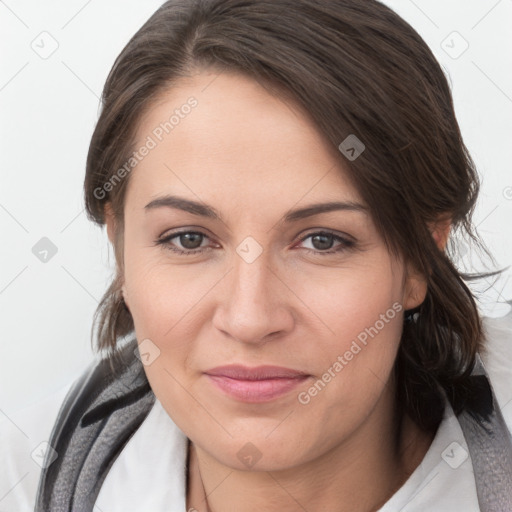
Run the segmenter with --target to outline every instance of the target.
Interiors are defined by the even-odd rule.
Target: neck
[[[235,470],[220,463],[205,450],[193,443],[189,443],[189,464],[187,494],[187,511],[200,512],[227,512],[243,510],[249,512],[265,510],[269,511],[290,512],[300,510],[336,510],[340,512],[369,512],[377,510],[397,491],[422,460],[436,432],[425,433],[405,414],[398,421],[394,414],[394,395],[389,392],[381,406],[390,413],[384,417],[375,410],[351,437],[320,456],[299,466],[273,471],[243,471]]]

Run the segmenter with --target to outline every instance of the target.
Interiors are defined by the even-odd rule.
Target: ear
[[[450,232],[451,226],[451,217],[440,217],[437,221],[428,224],[429,229],[436,244],[441,251],[445,249]]]
[[[406,273],[405,279],[404,294],[402,299],[402,303],[404,310],[412,309],[420,305],[425,299],[427,291],[427,280],[425,276],[413,269],[408,265],[406,269],[407,275]]]
[[[115,227],[115,219],[111,203],[107,201],[104,208],[105,217],[105,221],[108,237],[113,246],[114,245]]]
[[[421,274],[416,270],[408,266],[406,270],[407,274],[405,278],[404,294],[403,301],[404,309],[408,310],[417,307],[424,301],[427,291],[427,278]],[[428,224],[428,227],[435,242],[439,249],[443,251],[445,249],[450,232],[451,224],[451,217],[439,217],[437,221]]]
[[[115,248],[114,240],[115,240],[116,223],[114,214],[111,203],[107,202],[104,208],[105,217],[105,221],[108,237],[111,244]],[[124,282],[121,288],[122,295],[126,302],[126,290]]]

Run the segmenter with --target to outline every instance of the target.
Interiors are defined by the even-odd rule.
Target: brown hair
[[[114,63],[103,90],[101,114],[90,143],[84,187],[87,215],[100,226],[105,223],[105,204],[110,203],[116,219],[116,277],[101,300],[95,316],[98,349],[109,349],[112,356],[121,337],[133,332],[133,321],[120,293],[123,277],[123,206],[130,173],[112,187],[105,187],[134,150],[134,136],[140,119],[160,93],[194,69],[209,68],[243,73],[270,87],[289,93],[309,114],[325,138],[336,147],[352,133],[365,143],[366,150],[354,161],[339,157],[370,210],[374,221],[391,252],[400,256],[428,278],[427,298],[416,311],[406,311],[403,334],[395,366],[398,402],[422,428],[433,429],[440,421],[443,409],[442,389],[450,395],[469,391],[468,379],[483,339],[481,320],[472,294],[463,280],[473,277],[459,272],[448,255],[437,247],[427,225],[442,217],[451,219],[453,229],[485,251],[470,220],[479,189],[479,179],[460,133],[447,80],[430,49],[414,29],[389,8],[374,0],[169,0],[158,9],[128,43]]]

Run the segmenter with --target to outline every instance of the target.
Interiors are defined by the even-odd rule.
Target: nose
[[[225,277],[222,288],[218,290],[219,296],[213,320],[213,325],[227,336],[242,343],[255,345],[262,344],[290,332],[294,326],[293,306],[290,302],[291,292],[281,278],[271,267],[268,256],[264,252],[254,261],[249,263],[235,253],[233,260],[233,266]]]

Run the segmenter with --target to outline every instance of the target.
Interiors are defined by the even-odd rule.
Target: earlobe
[[[113,212],[112,207],[110,202],[105,204],[104,210],[105,216],[105,221],[107,232],[108,237],[111,243],[114,245],[115,227],[115,218]]]
[[[123,284],[119,292],[126,308],[130,311],[129,303],[125,285]]]
[[[403,306],[404,310],[412,309],[422,304],[425,299],[427,291],[427,281],[423,275],[411,272],[407,278],[404,294]]]

